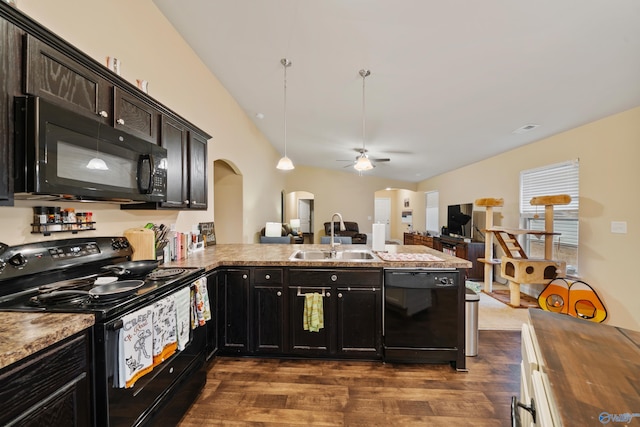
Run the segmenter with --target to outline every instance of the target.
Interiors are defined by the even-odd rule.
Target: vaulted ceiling
[[[351,166],[363,144],[372,157],[391,159],[364,173],[412,182],[419,181],[584,124],[640,105],[640,0],[543,0],[532,2],[505,0],[321,0],[152,0],[280,153],[284,153],[284,69],[279,60],[286,58],[293,62],[287,70],[287,154],[295,164],[356,172]],[[370,69],[364,92],[364,142],[363,137],[363,82],[360,69]],[[517,129],[530,124],[540,125],[525,133],[513,133]]]

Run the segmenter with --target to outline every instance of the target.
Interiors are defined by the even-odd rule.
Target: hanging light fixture
[[[98,149],[100,134],[100,128],[101,124],[99,121],[98,125],[98,129],[96,141],[96,156],[89,161],[86,166],[87,169],[96,170],[109,170],[109,169],[106,163],[99,155],[99,149]]]
[[[287,157],[287,95],[286,97],[287,89],[287,85],[286,72],[288,67],[293,63],[285,58],[282,58],[280,61],[284,68],[284,155],[279,161],[276,167],[281,170],[290,170],[294,169],[294,165],[290,158]]]
[[[357,160],[354,166],[355,169],[359,172],[370,170],[374,167],[366,153],[365,142],[365,78],[371,74],[370,70],[361,69],[359,73],[362,78],[362,83],[363,87],[362,92],[362,148],[360,157]]]

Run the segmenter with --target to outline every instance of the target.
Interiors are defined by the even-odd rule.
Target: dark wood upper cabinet
[[[13,204],[13,177],[14,166],[13,161],[14,121],[13,97],[21,93],[21,74],[22,52],[20,48],[22,33],[17,27],[4,19],[0,19],[0,77],[0,114],[0,206]]]
[[[68,43],[16,9],[0,1],[0,206],[13,204],[14,154],[14,97],[28,95],[40,97],[61,106],[69,111],[93,118],[100,123],[117,128],[144,140],[161,145],[169,151],[167,202],[123,205],[124,209],[155,209],[162,208],[185,209],[207,209],[207,142],[210,136],[103,65]]]
[[[158,110],[146,102],[127,93],[117,87],[114,87],[114,121],[113,126],[147,141],[154,143],[158,143],[158,126],[160,114]]]
[[[189,208],[188,190],[187,186],[188,182],[186,173],[187,169],[187,137],[188,133],[185,127],[178,122],[166,117],[162,117],[161,146],[167,150],[167,201],[160,204],[162,207],[173,208]]]
[[[189,185],[189,207],[192,209],[207,209],[207,202],[208,198],[207,187],[207,141],[203,136],[191,131],[189,132],[188,151]]]
[[[108,81],[49,45],[30,35],[25,35],[25,93],[47,99],[77,113],[93,117],[108,125],[113,124],[111,95],[112,86]]]

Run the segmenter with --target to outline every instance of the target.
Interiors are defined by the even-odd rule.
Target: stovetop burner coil
[[[165,269],[161,269],[155,270],[150,273],[146,276],[146,279],[153,280],[163,280],[177,276],[178,276],[186,272],[186,269],[178,268],[167,268]]]
[[[37,307],[51,307],[67,305],[81,305],[91,303],[91,297],[86,294],[76,293],[67,293],[61,294],[53,292],[54,293],[47,293],[40,296],[34,296],[29,299],[29,305]]]
[[[95,283],[96,279],[95,277],[82,278],[60,281],[40,286],[37,291],[40,293],[47,293],[59,290],[76,289],[85,289],[92,286]]]

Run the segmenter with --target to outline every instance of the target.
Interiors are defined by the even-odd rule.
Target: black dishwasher
[[[459,370],[465,370],[464,345],[464,287],[460,283],[460,272],[455,269],[386,269],[384,275],[384,316],[383,323],[384,345],[384,360],[392,362],[443,363],[449,362]]]

